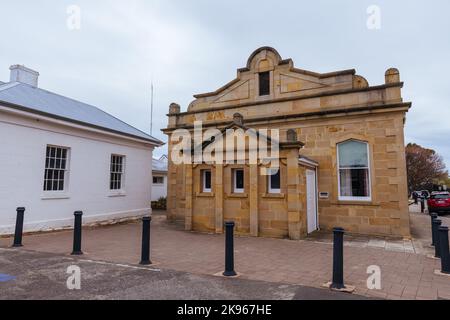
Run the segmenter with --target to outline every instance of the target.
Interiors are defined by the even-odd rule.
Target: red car
[[[450,213],[450,193],[448,192],[441,192],[439,193],[435,193],[431,195],[427,202],[428,206],[428,210],[430,214],[433,213]]]

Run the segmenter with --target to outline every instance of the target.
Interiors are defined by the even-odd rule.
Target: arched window
[[[371,201],[370,167],[369,162],[369,147],[368,143],[354,140],[350,140],[337,145],[338,155],[338,171],[339,200],[348,201]]]

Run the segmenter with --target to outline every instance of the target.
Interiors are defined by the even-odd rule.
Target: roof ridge
[[[6,83],[0,84],[0,91],[2,91],[7,90],[16,86],[20,84],[19,82],[10,82]]]

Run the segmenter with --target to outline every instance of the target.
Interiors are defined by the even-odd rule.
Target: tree
[[[442,156],[441,156],[433,150],[424,148],[419,145],[410,143],[406,148],[406,158],[408,181],[408,188],[410,193],[417,190],[431,190],[435,184],[439,184],[439,182],[448,180],[448,172],[444,163]]]

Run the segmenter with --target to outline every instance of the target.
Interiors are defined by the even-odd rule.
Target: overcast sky
[[[236,68],[244,67],[248,57],[256,48],[266,45],[275,47],[284,58],[292,58],[297,68],[320,72],[326,72],[354,68],[373,85],[384,84],[384,72],[390,67],[398,68],[405,83],[403,94],[404,100],[413,102],[413,107],[407,116],[406,139],[434,149],[443,155],[450,169],[450,147],[447,142],[450,136],[450,89],[448,77],[450,73],[450,1],[385,1],[371,0],[311,1],[173,0],[153,1],[149,0],[105,1],[20,0],[10,1],[1,0],[0,5],[1,36],[0,47],[0,81],[9,81],[9,65],[23,64],[40,72],[40,87],[97,106],[146,132],[150,131],[150,84],[153,78],[155,86],[155,107],[154,136],[167,142],[160,129],[166,127],[168,107],[171,102],[178,102],[184,111],[193,99],[193,94],[213,91],[236,77]],[[81,10],[81,30],[70,30],[67,26],[69,5],[77,5]],[[367,28],[367,8],[375,4],[381,9],[381,29]],[[155,155],[161,155],[166,149],[159,149]]]

